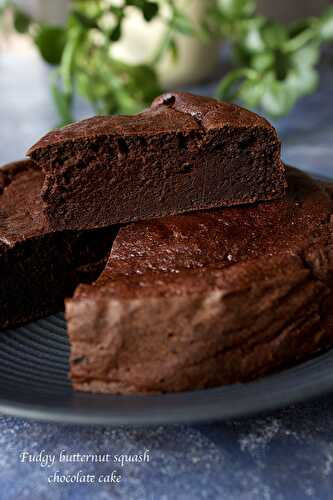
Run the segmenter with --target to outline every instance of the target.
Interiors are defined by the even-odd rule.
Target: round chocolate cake
[[[333,338],[333,214],[332,188],[327,184],[316,182],[296,169],[287,168],[288,192],[284,199],[243,207],[212,210],[136,223],[120,229],[105,270],[95,284],[79,286],[72,300],[67,301],[66,308],[71,346],[71,376],[75,388],[82,390],[119,393],[150,393],[188,390],[246,381],[295,363],[332,344]]]

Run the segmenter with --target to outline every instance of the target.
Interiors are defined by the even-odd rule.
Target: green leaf
[[[76,56],[81,43],[83,43],[84,39],[85,32],[81,30],[78,26],[77,28],[68,33],[67,43],[65,44],[61,59],[61,64],[59,70],[60,74],[62,78],[64,88],[66,93],[73,93],[73,84]]]
[[[299,31],[295,36],[286,39],[285,43],[284,43],[282,48],[284,52],[289,53],[295,52],[305,47],[309,44],[318,41],[318,36],[317,31],[311,23],[306,29],[305,27],[303,31]]]
[[[76,85],[78,93],[87,100],[91,102],[95,102],[94,88],[95,87],[91,85],[91,81],[89,76],[90,75],[82,71],[79,71],[77,75],[76,81]]]
[[[251,61],[251,66],[260,73],[264,72],[270,68],[274,65],[274,55],[271,51],[268,51],[259,53],[253,55]]]
[[[29,16],[19,9],[15,8],[14,8],[13,12],[14,22],[14,27],[17,32],[23,34],[27,32],[28,32],[32,20]]]
[[[223,100],[230,101],[234,100],[239,94],[240,85],[244,80],[249,79],[255,79],[258,75],[254,70],[247,68],[239,68],[229,72],[222,80],[219,85],[216,92],[218,98]]]
[[[319,22],[319,30],[320,36],[323,41],[328,41],[333,39],[333,7],[330,7],[324,14],[320,19]]]
[[[184,35],[189,36],[193,35],[194,32],[192,24],[190,20],[187,16],[182,13],[178,11],[177,10],[174,14],[173,21],[173,28],[179,33]]]
[[[284,26],[274,22],[268,21],[262,29],[262,38],[266,47],[270,49],[281,49],[281,47],[287,39],[287,31]]]
[[[287,54],[280,50],[275,50],[273,53],[274,61],[272,69],[274,72],[276,78],[280,81],[285,80],[286,77],[289,71],[292,67],[293,65],[292,60],[289,54]]]
[[[251,108],[255,108],[261,100],[263,93],[265,89],[265,80],[258,77],[256,78],[252,78],[244,81],[239,88],[238,96],[242,102],[246,104],[247,107]]]
[[[62,27],[44,25],[41,26],[36,35],[34,40],[44,60],[48,63],[54,65],[60,64],[62,56],[66,43],[66,30]]]
[[[97,18],[93,18],[89,17],[81,12],[76,10],[72,10],[71,16],[77,20],[80,25],[88,29],[91,29],[98,28]]]
[[[288,38],[292,39],[310,28],[311,29],[313,25],[313,18],[305,18],[292,23],[288,26]]]
[[[261,99],[261,105],[267,113],[268,113],[272,116],[281,116],[287,114],[295,103],[296,98],[294,89],[283,84],[283,82],[280,82],[275,79],[273,74],[269,74],[267,77],[267,81],[266,83],[264,92]]]
[[[177,62],[179,58],[179,52],[177,43],[175,39],[176,38],[170,38],[169,45],[168,49],[169,48],[171,56],[173,62]]]
[[[121,22],[119,22],[115,28],[112,31],[109,37],[109,38],[112,42],[116,42],[121,38],[122,26]]]
[[[72,114],[72,95],[64,92],[59,86],[59,76],[58,72],[55,72],[52,79],[51,84],[51,90],[54,101],[56,105],[59,116],[61,120],[61,126],[71,123],[75,120]]]
[[[71,13],[75,12],[79,13],[86,18],[94,20],[98,19],[104,13],[104,9],[103,5],[101,1],[93,0],[72,0],[72,4]]]
[[[146,21],[150,21],[157,16],[159,9],[159,7],[157,3],[148,1],[145,1],[143,5],[143,15]]]
[[[226,17],[235,19],[245,17],[250,17],[254,15],[256,8],[256,0],[217,0],[217,4],[221,14]]]
[[[265,44],[262,36],[261,29],[261,24],[255,21],[256,22],[249,21],[248,23],[246,20],[246,30],[242,38],[241,44],[246,52],[252,53],[256,53],[261,52],[265,50]]]
[[[298,98],[299,97],[312,93],[316,89],[318,84],[319,78],[318,72],[313,68],[308,67],[304,68],[296,68],[291,70],[288,75],[286,79],[286,85],[288,89],[292,89]]]
[[[126,0],[127,7],[128,6],[132,6],[136,7],[141,10],[143,9],[143,5],[145,0]]]
[[[304,68],[306,69],[315,65],[319,61],[320,55],[320,46],[318,42],[313,42],[307,45],[296,51],[290,55],[290,60],[294,67],[300,68]]]

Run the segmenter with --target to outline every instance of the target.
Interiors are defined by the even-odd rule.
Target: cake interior
[[[51,222],[68,228],[102,226],[117,222],[121,223],[225,205],[236,205],[277,198],[283,195],[285,187],[284,170],[280,160],[280,145],[275,132],[264,120],[258,118],[253,126],[225,124],[219,127],[207,125],[191,114],[181,112],[165,104],[132,117],[95,117],[47,135],[31,151],[32,159],[44,169],[45,180],[42,192],[47,214]]]
[[[0,292],[0,327],[5,328],[14,326],[63,310],[65,298],[71,296],[79,283],[88,283],[97,278],[104,268],[117,228],[88,231],[52,231],[48,226],[43,215],[40,197],[40,190],[43,180],[43,174],[28,161],[11,165],[0,172],[1,182],[0,209],[0,267],[1,271]]]

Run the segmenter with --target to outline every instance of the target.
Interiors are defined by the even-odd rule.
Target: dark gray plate
[[[8,330],[0,335],[0,413],[57,422],[82,424],[139,425],[177,423],[187,423],[240,417],[271,410],[333,391],[333,350],[295,367],[251,383],[231,385],[220,388],[174,394],[151,396],[125,396],[97,395],[75,392],[71,388],[67,375],[69,347],[66,331],[66,323],[62,314],[58,314],[12,331]]]
[[[86,394],[73,391],[67,378],[69,349],[66,331],[66,324],[62,313],[17,329],[0,334],[0,413],[44,420],[80,424],[126,424],[133,425],[196,422],[243,416],[280,407],[333,390],[333,350],[294,368],[252,383],[231,385],[215,389],[154,396],[119,396]]]

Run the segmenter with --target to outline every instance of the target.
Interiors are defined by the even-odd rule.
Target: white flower
[[[108,31],[111,30],[117,26],[118,20],[117,16],[111,12],[109,12],[105,14],[99,19],[98,24],[102,30]]]
[[[98,47],[104,46],[106,42],[106,38],[104,34],[100,31],[96,29],[91,29],[89,35],[92,42],[92,43]]]
[[[103,2],[103,6],[107,8],[108,7],[118,7],[120,8],[124,6],[124,0],[104,0]]]

